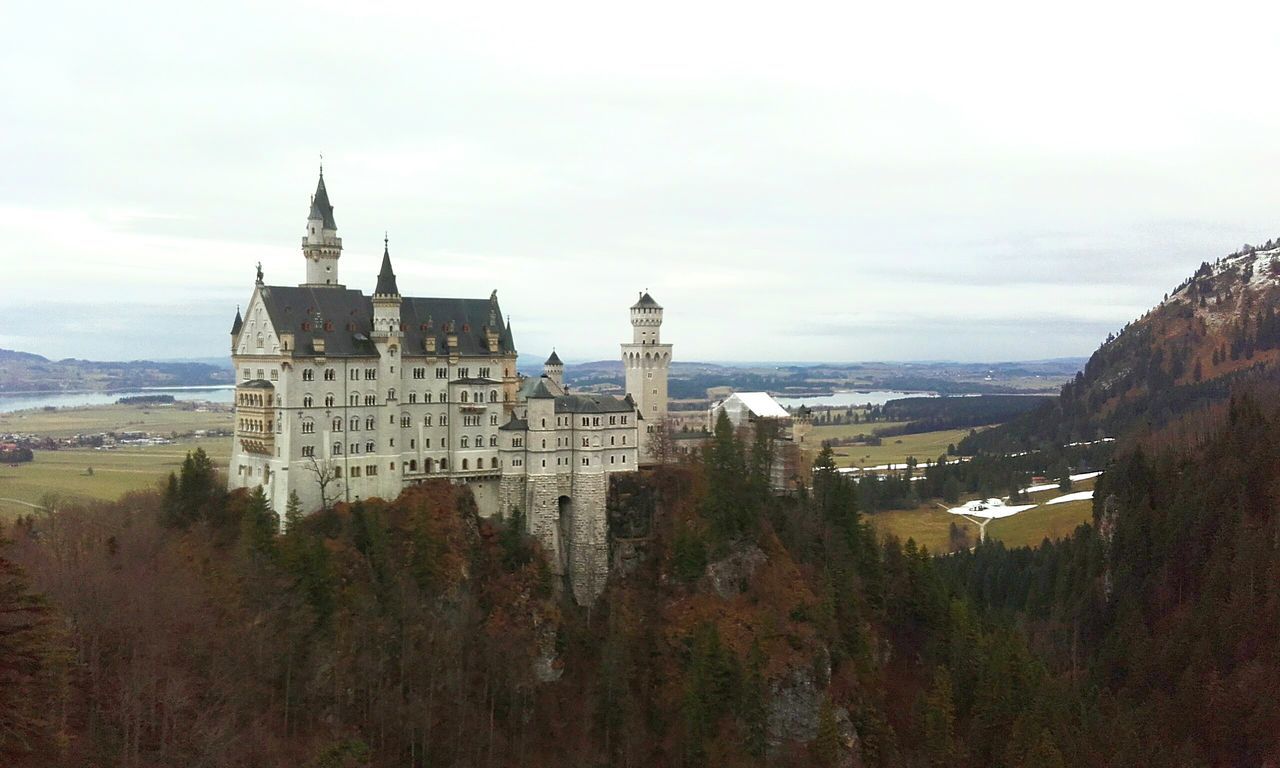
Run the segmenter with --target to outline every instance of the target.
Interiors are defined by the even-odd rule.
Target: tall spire
[[[392,295],[399,296],[395,275],[392,268],[389,253],[389,240],[384,232],[384,252],[380,271],[375,290],[375,294],[380,295]]]
[[[309,219],[322,219],[324,229],[336,230],[336,225],[333,213],[333,207],[330,203],[323,176],[323,166],[321,162],[319,177],[316,191],[312,198]]]

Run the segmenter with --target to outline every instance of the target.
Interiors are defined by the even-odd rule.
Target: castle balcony
[[[274,407],[274,385],[264,380],[253,380],[240,383],[235,390],[235,435],[244,452],[266,455],[273,455],[275,450],[276,413]]]

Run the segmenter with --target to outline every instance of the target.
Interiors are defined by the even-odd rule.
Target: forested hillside
[[[1157,306],[1106,340],[1072,381],[1062,387],[1060,398],[1004,426],[968,439],[960,447],[963,452],[1028,450],[1122,434],[1131,430],[1159,429],[1183,414],[1226,399],[1239,382],[1276,378],[1280,360],[1280,246],[1270,241],[1262,247],[1249,247],[1212,263],[1205,262]]]
[[[904,766],[925,764],[1038,766],[1076,762],[1092,746],[1054,718],[1061,686],[1014,628],[950,596],[936,560],[910,542],[876,541],[859,516],[856,487],[822,461],[810,492],[783,499],[762,492],[770,458],[766,442],[743,446],[724,425],[703,463],[667,467],[626,490],[630,509],[655,508],[650,531],[593,608],[565,603],[536,544],[520,533],[520,521],[479,520],[466,488],[441,482],[412,489],[393,502],[366,501],[300,520],[292,510],[285,535],[261,495],[225,494],[206,458],[194,454],[166,490],[22,520],[8,532],[3,575],[0,653],[14,686],[0,700],[0,755],[5,765],[199,765],[423,766],[427,765]]]

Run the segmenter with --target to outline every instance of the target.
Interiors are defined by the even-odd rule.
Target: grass
[[[845,424],[815,425],[813,431],[813,435],[821,440],[855,437],[861,434],[869,435],[874,434],[874,430],[900,426],[908,422],[886,422],[865,422]]]
[[[1078,525],[1092,519],[1092,499],[1045,506],[1046,501],[1063,494],[1055,489],[1030,495],[1030,500],[1041,505],[1008,518],[989,522],[986,533],[989,538],[1001,540],[1011,547],[1039,545],[1044,538],[1057,539],[1071,534]],[[880,535],[893,535],[904,541],[910,537],[933,553],[947,552],[950,548],[950,523],[955,523],[968,531],[970,543],[977,543],[979,528],[961,517],[948,513],[938,502],[930,501],[912,510],[885,510],[866,516]],[[1070,492],[1093,489],[1094,480],[1075,482]]]
[[[921,463],[934,460],[946,453],[949,445],[956,444],[970,432],[968,428],[897,436],[883,438],[881,446],[844,446],[833,448],[837,465],[841,467],[860,466],[868,467],[894,463],[902,463],[913,456]]]
[[[211,456],[215,466],[225,465],[230,458],[231,437],[186,440],[170,445],[120,448],[108,451],[81,449],[35,452],[35,461],[16,465],[0,465],[0,517],[11,518],[14,514],[30,512],[31,508],[19,502],[39,505],[50,494],[78,499],[114,500],[126,492],[154,487],[180,466],[188,451],[201,447]],[[93,467],[93,475],[86,473],[89,467]]]
[[[0,414],[0,433],[12,432],[57,437],[67,437],[85,433],[91,434],[114,431],[143,431],[158,435],[181,434],[198,430],[231,429],[235,420],[230,410],[195,411],[169,405],[127,406],[122,404],[77,408],[68,408],[51,411],[31,410]]]

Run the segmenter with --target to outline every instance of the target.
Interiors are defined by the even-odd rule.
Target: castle
[[[373,296],[340,284],[342,246],[321,169],[302,240],[307,279],[299,286],[265,285],[261,268],[244,314],[237,310],[231,333],[232,360],[237,373],[234,444],[228,474],[231,489],[261,486],[278,511],[295,492],[307,512],[371,497],[395,498],[405,486],[440,477],[469,486],[484,517],[522,512],[527,528],[551,554],[553,571],[565,578],[578,602],[589,603],[604,587],[608,566],[606,499],[610,476],[653,462],[654,431],[665,423],[671,345],[660,343],[662,308],[645,292],[631,308],[633,339],[620,347],[626,375],[626,397],[570,392],[563,383],[563,364],[553,350],[539,377],[520,377],[511,323],[501,313],[496,290],[486,299],[408,297],[400,293],[386,240]]]

